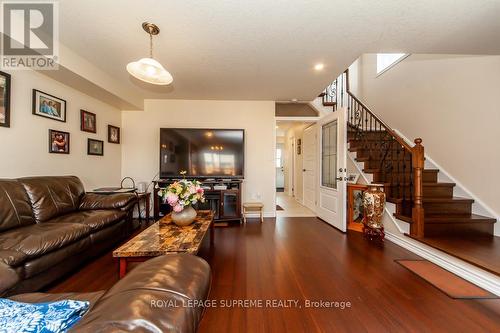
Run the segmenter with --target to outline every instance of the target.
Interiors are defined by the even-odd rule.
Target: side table
[[[138,198],[138,204],[137,202],[138,211],[139,221],[142,222],[141,209],[141,201],[145,202],[144,203],[145,211],[145,216],[146,222],[150,222],[150,203],[151,193],[149,192],[136,192],[136,194]]]

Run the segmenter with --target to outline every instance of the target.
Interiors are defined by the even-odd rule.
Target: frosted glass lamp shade
[[[133,76],[138,79],[151,84],[160,85],[167,85],[173,82],[173,78],[171,74],[157,61],[151,58],[143,58],[138,61],[133,62],[129,63],[126,67],[127,71]]]

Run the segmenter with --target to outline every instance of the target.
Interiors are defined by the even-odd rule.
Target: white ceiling
[[[61,0],[60,5],[60,39],[64,45],[114,78],[132,88],[144,98],[211,99],[300,100],[312,100],[325,86],[362,53],[379,52],[474,54],[500,54],[500,0],[422,0],[416,1],[394,0],[327,0],[323,1],[271,0],[242,1],[238,0],[187,0],[171,1],[149,0]],[[126,64],[148,55],[148,37],[141,27],[143,21],[155,22],[161,29],[159,37],[155,38],[155,57],[174,75],[174,83],[167,88],[142,84],[129,76],[125,69]],[[326,64],[322,73],[314,72],[313,65],[319,62]]]

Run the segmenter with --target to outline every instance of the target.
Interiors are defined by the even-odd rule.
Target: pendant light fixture
[[[158,35],[160,31],[158,27],[152,23],[144,22],[142,25],[143,29],[150,35],[150,54],[149,58],[143,58],[137,61],[129,63],[126,67],[127,71],[133,76],[138,79],[151,84],[160,85],[167,85],[172,83],[173,79],[172,75],[157,61],[153,57],[153,40],[152,42],[153,35]]]

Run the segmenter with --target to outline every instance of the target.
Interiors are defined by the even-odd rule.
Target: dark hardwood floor
[[[216,228],[215,248],[211,251],[206,240],[200,253],[211,265],[213,272],[211,299],[226,300],[262,299],[267,300],[297,300],[303,308],[208,308],[201,323],[199,332],[500,332],[500,300],[453,300],[394,261],[398,259],[419,258],[413,254],[387,241],[382,245],[373,244],[363,239],[360,233],[343,234],[325,223],[313,218],[266,219],[262,224],[250,219],[247,225],[223,228]],[[108,288],[118,280],[118,268],[110,253],[94,261],[49,290],[53,292],[90,291]],[[342,301],[351,303],[351,307],[343,310],[336,308],[304,308],[306,300]]]

